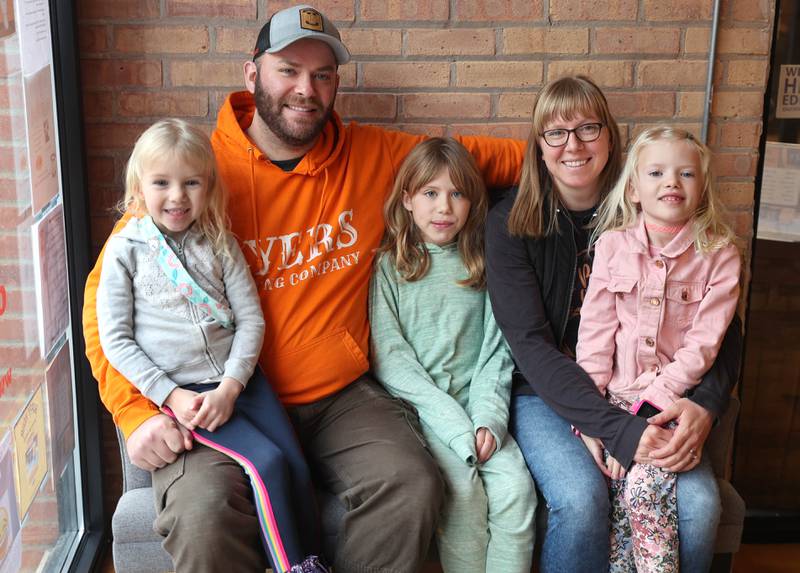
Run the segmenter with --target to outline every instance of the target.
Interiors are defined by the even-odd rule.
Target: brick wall
[[[571,72],[589,74],[604,90],[627,138],[646,126],[662,122],[677,123],[700,134],[711,28],[712,0],[609,0],[601,3],[582,0],[321,0],[314,4],[336,22],[354,59],[340,69],[341,87],[336,109],[346,118],[432,134],[488,134],[526,138],[533,97],[545,82]],[[229,91],[243,89],[241,65],[267,15],[294,2],[258,0],[78,0],[79,30],[93,242],[98,250],[114,221],[110,208],[122,196],[121,176],[132,142],[146,126],[164,115],[181,116],[212,128],[220,102]],[[714,77],[714,93],[709,137],[723,198],[732,210],[736,231],[750,243],[754,185],[775,0],[723,0]]]

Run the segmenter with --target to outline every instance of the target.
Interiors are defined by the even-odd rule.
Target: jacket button
[[[681,300],[686,301],[687,301],[689,297],[688,292],[686,289],[683,289],[681,293]]]
[[[655,364],[653,364],[652,366],[651,364],[650,370],[653,372],[658,373],[659,369],[659,366]]]
[[[655,343],[654,339],[650,337],[649,337],[645,339],[645,344],[649,347],[653,347]]]
[[[652,297],[649,302],[653,306],[659,306],[660,304],[660,299],[656,297]]]
[[[664,262],[661,260],[656,260],[655,264],[658,269],[659,267],[659,269],[664,267]]]

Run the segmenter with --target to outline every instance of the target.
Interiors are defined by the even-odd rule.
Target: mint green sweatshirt
[[[491,432],[499,448],[506,436],[513,364],[509,349],[495,322],[487,292],[458,285],[456,281],[466,278],[467,273],[457,249],[456,243],[442,247],[426,243],[432,263],[427,275],[414,283],[402,280],[386,254],[378,260],[372,280],[370,297],[371,363],[374,373],[390,393],[411,403],[417,410],[425,431],[433,434],[469,464],[476,462],[475,435],[478,428],[485,427]]]

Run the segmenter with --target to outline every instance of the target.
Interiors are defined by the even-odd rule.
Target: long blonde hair
[[[224,191],[218,174],[215,157],[208,136],[199,128],[181,119],[169,118],[157,122],[144,131],[135,144],[126,168],[124,198],[118,207],[122,212],[129,211],[136,216],[147,215],[142,189],[142,176],[148,165],[156,159],[171,158],[184,162],[199,169],[206,176],[208,184],[204,210],[195,222],[196,226],[212,244],[216,253],[227,254],[225,235],[228,221]]]
[[[621,144],[618,126],[611,114],[605,97],[600,89],[588,77],[580,76],[564,77],[548,83],[537,96],[532,110],[532,124],[520,177],[519,189],[508,219],[508,230],[514,236],[538,238],[552,234],[558,229],[556,211],[559,205],[558,191],[552,188],[552,181],[544,163],[538,141],[547,125],[555,119],[570,121],[579,115],[597,118],[609,132],[609,158],[600,175],[599,185],[602,198],[609,191],[619,175],[622,163]]]
[[[430,256],[410,213],[403,205],[403,193],[412,196],[438,175],[446,167],[453,185],[471,202],[466,223],[457,236],[458,249],[469,276],[457,284],[481,290],[485,285],[484,240],[484,224],[487,212],[487,197],[482,177],[472,156],[462,145],[453,139],[436,137],[425,140],[416,146],[408,155],[400,168],[391,192],[384,206],[384,215],[386,230],[380,251],[386,252],[403,279],[410,282],[418,280],[426,275],[430,266]]]
[[[681,128],[663,125],[647,129],[641,132],[631,145],[623,171],[617,183],[608,195],[598,211],[597,223],[592,235],[592,241],[596,240],[603,231],[624,229],[635,225],[639,218],[640,206],[632,201],[630,191],[635,182],[641,152],[647,146],[659,141],[686,142],[698,153],[703,181],[701,196],[693,221],[695,250],[700,253],[712,252],[735,241],[734,233],[724,220],[725,211],[717,196],[711,163],[711,153],[707,146],[698,140],[689,132]]]

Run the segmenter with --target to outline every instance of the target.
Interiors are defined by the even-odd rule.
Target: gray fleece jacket
[[[230,234],[225,237],[231,256],[216,256],[209,241],[197,230],[190,228],[178,242],[166,237],[168,243],[195,281],[216,300],[228,304],[233,312],[235,327],[227,330],[217,321],[203,314],[174,287],[159,266],[156,257],[139,228],[139,219],[133,217],[119,233],[111,237],[106,245],[97,296],[97,312],[100,341],[109,363],[136,386],[148,399],[160,406],[175,387],[193,383],[219,382],[224,377],[231,377],[245,385],[253,373],[263,341],[264,322],[256,287],[239,246]]]

